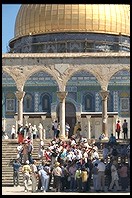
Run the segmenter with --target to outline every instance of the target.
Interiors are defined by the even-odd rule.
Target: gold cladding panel
[[[130,6],[122,4],[84,4],[22,4],[16,18],[15,29],[14,33],[15,38],[31,34],[33,35],[45,33],[50,32],[62,32],[66,31],[71,32],[75,32],[73,31],[79,32],[83,31],[88,32],[98,32],[116,34],[123,33],[121,34],[130,36]]]

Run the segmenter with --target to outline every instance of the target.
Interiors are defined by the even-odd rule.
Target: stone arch
[[[90,106],[89,111],[94,111],[95,109],[95,91],[92,91],[88,89],[83,88],[85,89],[79,90],[81,91],[81,96],[80,94],[79,99],[76,93],[75,94],[75,90],[77,91],[78,87],[80,89],[79,86],[83,87],[84,85],[84,87],[89,86],[87,87],[91,86],[91,84],[96,87],[96,92],[99,92],[101,88],[99,83],[98,82],[98,81],[94,75],[93,77],[93,74],[87,70],[82,69],[80,70],[76,70],[76,72],[71,74],[74,74],[71,76],[70,77],[68,81],[67,80],[66,92],[68,89],[69,93],[71,91],[70,96],[72,99],[73,97],[75,101],[79,100],[77,101],[82,104],[78,110],[77,111],[77,112],[86,111],[89,109],[86,110],[84,107],[85,103],[84,100],[86,99],[84,98],[86,94],[90,94],[92,99],[90,102],[91,104],[91,108]],[[73,89],[69,91],[68,86],[70,86],[70,83],[71,85],[73,80],[74,82],[74,80],[74,78],[76,82],[78,81],[78,83],[72,87],[75,89]],[[77,107],[79,105],[76,105],[76,109]],[[73,82],[73,84],[75,83]],[[85,86],[84,84],[85,82]]]
[[[117,69],[114,70],[109,79],[110,81],[112,77],[121,71],[128,71],[126,72],[130,73],[130,68],[123,67],[123,69],[121,66],[121,68],[117,70]]]
[[[87,64],[87,65],[82,66],[78,65],[75,68],[75,65],[70,65],[70,67],[66,70],[65,75],[65,77],[63,83],[65,87],[68,81],[71,77],[72,76],[76,73],[81,71],[85,71],[92,74],[97,80],[99,84],[103,90],[107,90],[109,81],[112,76],[113,75],[120,70],[125,70],[125,69],[129,71],[130,71],[130,66],[128,65],[123,65],[115,64],[115,66],[107,64],[101,64],[103,65],[98,64],[98,65]],[[106,75],[106,73],[109,73],[109,75]],[[81,67],[83,66],[83,68]]]
[[[5,84],[7,81],[8,83],[7,78],[10,77],[12,78],[12,82],[9,83],[11,83],[15,85],[17,88],[16,83],[16,81],[13,75],[12,76],[12,72],[11,74],[9,70],[8,72],[5,68],[5,71],[3,68],[2,75],[2,84],[4,87],[4,78],[5,80]],[[14,82],[15,83],[13,83],[13,82]]]
[[[77,66],[79,67],[75,67],[75,66],[67,70],[66,76],[64,80],[64,84],[66,85],[68,81],[69,81],[71,77],[75,75],[77,73],[83,71],[89,73],[91,73],[97,80],[99,84],[99,82],[97,78],[96,73],[92,70],[91,66],[87,65],[87,66],[82,67],[84,68]]]
[[[51,86],[54,86],[56,84],[57,89],[58,88],[55,79],[53,79],[53,75],[52,75],[48,73],[44,70],[40,69],[42,70],[35,70],[35,71],[30,73],[30,75],[28,75],[27,81],[25,83],[24,91],[25,89],[27,92],[29,85],[30,87],[30,81],[32,82],[31,86],[34,86],[34,92],[37,92],[35,93],[34,94],[34,108],[37,110],[39,110],[43,112],[44,111],[48,113],[51,113],[51,109],[52,97],[53,95],[47,92],[49,91],[48,88],[43,91],[42,89],[38,95],[37,91],[38,93],[37,88],[37,87],[48,86],[49,86],[49,82]],[[46,101],[47,101],[48,106],[47,109],[43,106],[43,102]],[[46,95],[47,93],[47,100],[46,97],[43,101],[43,96]]]
[[[110,82],[111,78],[119,72],[122,71],[127,71],[129,74],[130,70],[130,67],[124,67],[126,66],[122,67],[117,67],[119,68],[114,67],[114,69],[111,69],[111,74],[110,72],[108,83]]]
[[[120,109],[120,115],[118,116],[125,117],[129,117],[130,113],[130,77],[129,72],[131,72],[127,69],[122,68],[114,73],[111,77],[108,85],[108,89],[112,92],[114,104],[116,104],[113,107],[113,111],[118,111],[119,107]],[[115,89],[113,90],[111,90],[111,88],[114,84]],[[125,88],[123,85],[125,82]],[[111,105],[112,107],[112,104]]]
[[[2,71],[2,116],[4,117],[8,116],[13,117],[15,112],[16,112],[17,107],[16,106],[17,102],[16,104],[16,98],[15,93],[17,89],[15,80],[13,79],[12,75],[9,74],[11,73],[4,71]],[[10,84],[11,88],[9,93],[9,90],[7,93],[6,89],[7,91],[7,85]],[[7,106],[8,106],[10,105],[12,106],[10,107],[14,109],[10,109],[8,108],[7,110]],[[9,94],[10,96],[8,99]]]
[[[59,86],[58,81],[58,80],[53,69],[53,67],[52,69],[49,65],[49,67],[43,66],[31,67],[32,66],[28,67],[24,67],[27,72],[24,84],[25,84],[25,83],[29,78],[30,77],[36,73],[43,72],[48,74],[53,77],[57,84],[57,86]],[[30,71],[29,69],[30,68]]]

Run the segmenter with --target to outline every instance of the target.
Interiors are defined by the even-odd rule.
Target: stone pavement
[[[92,189],[91,192],[84,193],[76,192],[44,192],[46,193],[40,192],[33,193],[32,194],[31,189],[30,187],[29,192],[24,192],[24,187],[22,186],[18,187],[2,187],[2,195],[130,195],[130,192],[119,192],[121,191],[114,193],[116,192],[100,192],[96,193],[92,192]]]

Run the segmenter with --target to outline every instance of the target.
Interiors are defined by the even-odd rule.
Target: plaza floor
[[[24,187],[22,186],[18,187],[2,187],[2,195],[62,195],[60,196],[65,195],[130,195],[130,192],[120,192],[122,191],[116,192],[107,192],[109,191],[103,192],[97,192],[99,193],[92,192],[92,189],[91,192],[82,193],[78,192],[53,192],[55,191],[47,192],[40,192],[32,193],[30,188],[29,191],[30,192],[24,192]]]

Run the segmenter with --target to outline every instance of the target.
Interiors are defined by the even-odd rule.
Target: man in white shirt
[[[36,163],[37,164],[36,160],[33,160],[33,164],[31,166],[32,174],[31,172],[32,178],[32,192],[36,192],[37,188],[37,176],[38,178],[37,174],[38,174]]]
[[[96,159],[94,158],[99,159],[99,155],[97,151],[96,152],[95,148],[93,148],[92,159]]]
[[[105,189],[105,170],[106,166],[104,162],[104,158],[103,160],[102,158],[98,164],[98,191],[103,191],[104,193]]]
[[[21,142],[20,143],[17,147],[17,159],[19,159],[20,163],[22,163],[23,153],[23,146]]]

